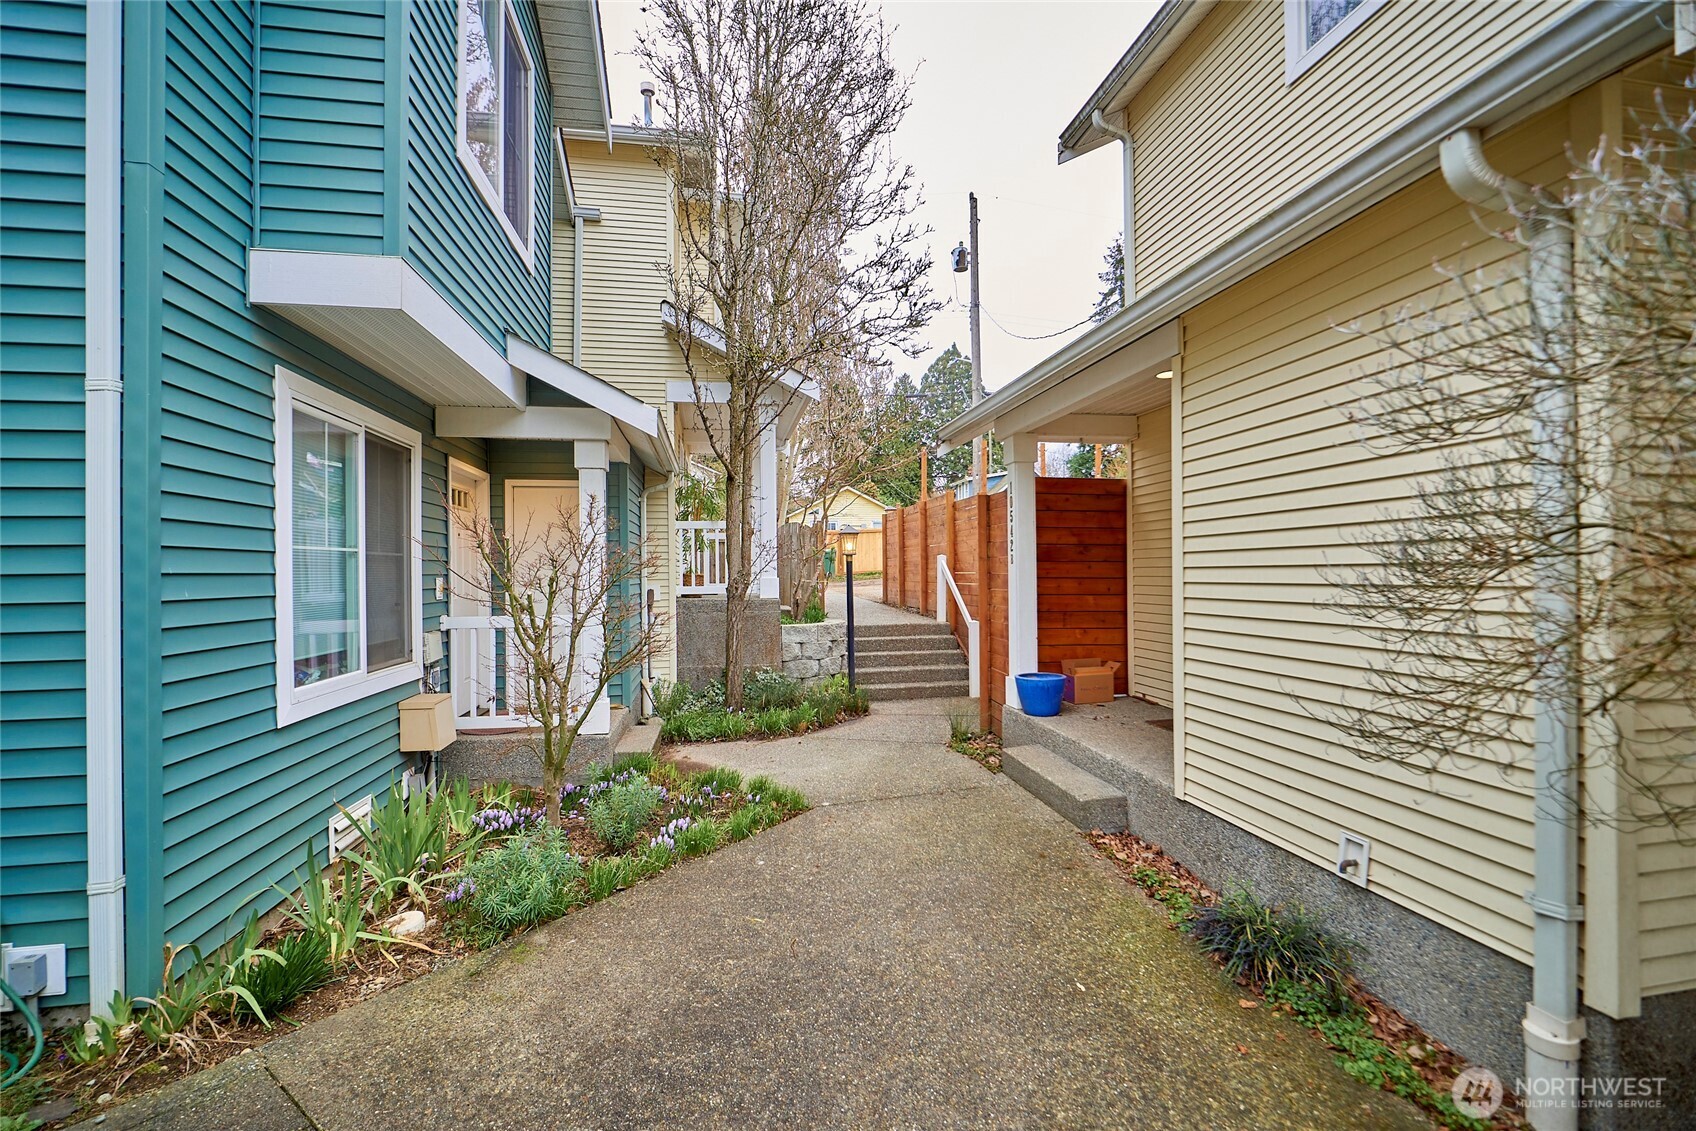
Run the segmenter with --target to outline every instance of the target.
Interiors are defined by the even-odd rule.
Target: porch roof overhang
[[[406,261],[399,257],[250,248],[247,298],[253,306],[266,308],[324,340],[432,404],[522,408],[526,402],[524,376]]]
[[[1673,36],[1665,5],[1603,0],[1577,7],[1552,22],[1505,59],[1491,63],[1437,102],[1410,116],[1405,125],[1379,138],[1259,220],[943,426],[939,438],[955,446],[989,429],[1019,406],[1040,397],[1176,319],[1190,309],[1437,168],[1437,148],[1442,139],[1463,128],[1482,128],[1487,136],[1499,132],[1629,63],[1670,43]]]
[[[508,337],[508,350],[513,368],[580,402],[579,407],[533,405],[523,408],[460,406],[439,406],[436,415],[436,433],[441,436],[574,442],[606,442],[616,450],[626,448],[640,458],[644,465],[669,474],[677,469],[676,451],[662,412],[585,371],[512,335]]]

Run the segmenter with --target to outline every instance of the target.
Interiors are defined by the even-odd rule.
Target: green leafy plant
[[[87,1065],[119,1054],[132,1038],[136,1012],[132,1000],[120,992],[115,992],[103,1015],[94,1015],[82,1026],[72,1029],[66,1044],[66,1052],[71,1060],[80,1065]]]
[[[482,852],[461,872],[458,885],[443,898],[449,907],[460,914],[461,930],[485,946],[518,931],[558,917],[581,900],[582,863],[576,857],[564,832],[555,825],[543,825]]]
[[[728,839],[732,841],[739,841],[781,821],[782,815],[773,804],[763,802],[744,805],[732,812],[726,820],[726,828]]]
[[[660,681],[656,685],[653,695],[653,707],[654,713],[664,719],[688,710],[694,697],[692,691],[686,684],[670,681]]]
[[[237,998],[232,1004],[232,1015],[238,1018],[251,1017],[263,1021],[265,1014],[273,1015],[302,996],[327,983],[332,975],[329,942],[324,936],[307,932],[286,935],[274,946],[277,961],[253,961],[236,966],[231,984],[248,990],[248,998]],[[257,933],[257,916],[250,919],[247,935]],[[259,1013],[248,1009],[247,999],[256,1003]]]
[[[484,807],[466,778],[460,777],[454,779],[438,792],[438,806],[442,822],[448,831],[458,838],[470,837],[476,830],[474,815]]]
[[[375,808],[368,823],[343,810],[365,839],[365,852],[349,851],[346,855],[372,880],[371,909],[374,915],[380,913],[402,888],[421,901],[425,895],[420,877],[441,865],[446,848],[446,833],[439,813],[424,793],[406,797],[398,784],[392,784],[385,804]]]
[[[308,842],[304,869],[294,873],[297,891],[276,887],[283,896],[283,915],[309,933],[322,937],[327,945],[328,957],[332,965],[339,964],[352,954],[360,941],[381,939],[381,934],[364,930],[365,910],[361,872],[351,860],[343,859],[339,877],[331,878],[317,866],[313,845]]]
[[[711,852],[720,846],[727,839],[727,831],[724,824],[712,817],[704,817],[693,821],[675,836],[678,856],[691,857]]]
[[[809,806],[803,794],[792,788],[781,785],[767,775],[760,775],[748,780],[743,787],[751,803],[765,803],[784,816],[792,815],[806,810]]]
[[[745,711],[755,713],[776,708],[788,708],[796,706],[802,701],[804,693],[800,683],[773,669],[750,670],[745,677],[743,705]]]
[[[588,804],[587,815],[590,828],[596,837],[614,850],[621,850],[633,844],[643,828],[652,818],[661,804],[661,795],[658,788],[645,780],[635,780],[611,786]]]
[[[1421,1105],[1434,1114],[1442,1125],[1461,1131],[1487,1131],[1491,1122],[1460,1111],[1448,1090],[1433,1088],[1406,1055],[1375,1036],[1364,1010],[1356,1001],[1339,997],[1328,988],[1281,977],[1266,985],[1265,996],[1270,1003],[1285,1006],[1300,1023],[1317,1031],[1332,1048],[1338,1051],[1337,1064],[1352,1077],[1374,1087],[1386,1088]]]
[[[152,997],[136,997],[136,1002],[146,1007],[137,1020],[137,1028],[144,1040],[194,1061],[198,1047],[211,1024],[211,1014],[232,1012],[239,1006],[245,1006],[258,1021],[266,1022],[264,1011],[248,989],[235,981],[239,970],[252,963],[279,961],[276,952],[249,944],[251,940],[239,934],[222,957],[204,955],[197,945],[165,945],[161,986]]]
[[[724,796],[735,792],[743,786],[742,774],[731,767],[715,767],[710,769],[697,772],[689,779],[688,787],[691,791],[700,792],[710,788],[715,795]]]
[[[1315,986],[1339,996],[1343,991],[1352,966],[1352,943],[1327,931],[1299,906],[1273,907],[1260,903],[1249,891],[1240,889],[1223,897],[1216,905],[1201,908],[1188,929],[1201,947],[1221,959],[1228,973],[1264,985],[1283,979]]]
[[[602,899],[642,878],[640,868],[636,860],[619,856],[611,856],[594,859],[589,862],[584,874],[584,880],[588,899],[594,901]]]

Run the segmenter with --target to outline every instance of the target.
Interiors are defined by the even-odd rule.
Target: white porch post
[[[1034,434],[1024,433],[1004,437],[1004,454],[1008,467],[1008,588],[1009,662],[1005,702],[1022,705],[1017,693],[1015,675],[1037,671],[1037,597],[1035,479],[1036,441]]]
[[[778,513],[778,469],[776,406],[766,406],[773,419],[761,430],[756,462],[755,505],[755,554],[759,570],[755,583],[753,596],[774,600],[780,596],[777,563]]]
[[[607,475],[609,464],[608,444],[604,441],[575,441],[574,460],[578,473],[578,520],[587,538],[603,543],[606,537]],[[578,685],[573,697],[581,700],[597,680],[599,664],[605,663],[603,610],[596,610],[583,633],[583,643],[586,659],[577,666],[574,677]],[[603,694],[592,705],[582,730],[583,734],[604,735],[610,732],[610,704],[607,696]],[[604,570],[605,558],[591,557],[590,566],[596,570]],[[590,583],[598,587],[599,580]]]

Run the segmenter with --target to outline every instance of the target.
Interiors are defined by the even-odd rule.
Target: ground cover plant
[[[725,767],[689,772],[647,754],[589,768],[583,779],[559,790],[560,822],[549,823],[540,791],[504,783],[475,788],[462,780],[444,784],[436,796],[403,796],[397,787],[360,827],[366,839],[328,867],[309,844],[291,882],[275,889],[283,896],[269,926],[251,911],[229,943],[208,954],[195,945],[165,948],[167,976],[153,994],[110,1002],[101,1018],[56,1033],[33,1076],[3,1094],[0,1131],[58,1126],[262,1043],[286,1028],[318,1018],[630,886],[678,862],[755,834],[808,808],[804,796],[765,777],[747,779]],[[38,1103],[72,1100],[74,1105],[44,1123],[27,1114]]]
[[[754,737],[767,738],[801,734],[866,714],[870,709],[866,692],[849,686],[846,676],[836,675],[809,687],[771,670],[749,672],[743,683],[743,708],[734,711],[726,706],[723,683],[716,681],[698,692],[680,683],[662,683],[655,693],[655,711],[662,719],[662,739],[667,742],[712,742]]]
[[[964,717],[957,716],[950,719],[950,731],[949,748],[977,762],[992,773],[1002,773],[1001,757],[1003,748],[999,737],[992,731],[979,731]]]
[[[787,612],[781,614],[781,623],[790,625],[799,624],[812,624],[821,623],[828,618],[823,606],[816,598],[806,605],[802,613],[798,616],[793,616]]]
[[[1438,1125],[1463,1131],[1518,1131],[1526,1126],[1516,1097],[1510,1092],[1503,1107],[1490,1119],[1478,1119],[1456,1108],[1451,1084],[1469,1063],[1364,989],[1352,973],[1358,945],[1327,930],[1318,919],[1299,907],[1267,906],[1245,888],[1220,895],[1159,848],[1133,835],[1095,832],[1089,837],[1129,881],[1164,909],[1173,929],[1186,932],[1250,996],[1238,1001],[1246,1009],[1264,1004],[1299,1021],[1336,1053],[1336,1063],[1347,1073],[1366,1084],[1396,1093],[1420,1106]]]

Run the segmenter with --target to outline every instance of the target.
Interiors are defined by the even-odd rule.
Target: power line
[[[1019,340],[1032,341],[1040,341],[1060,336],[1078,328],[1093,320],[1093,313],[1065,328],[1047,334],[1031,336],[1019,334],[1007,329],[986,307],[981,310],[999,330],[1008,336]]]

